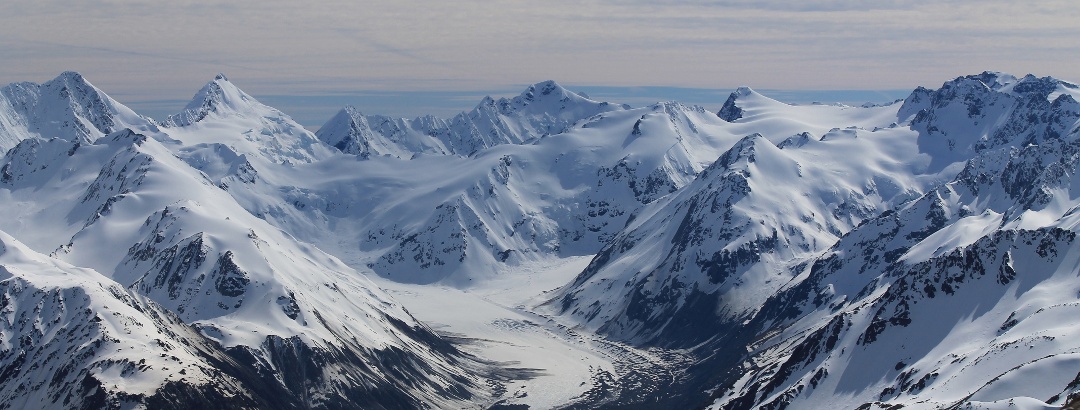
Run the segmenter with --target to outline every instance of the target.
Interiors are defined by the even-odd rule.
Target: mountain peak
[[[84,77],[79,72],[75,71],[65,71],[56,77],[53,81],[71,82],[82,83],[87,83]]]
[[[167,127],[186,126],[198,122],[212,113],[222,116],[232,113],[241,113],[253,110],[258,101],[231,83],[223,73],[218,73],[213,80],[209,82],[198,91],[182,112],[169,116],[161,123]]]
[[[196,94],[186,108],[188,109],[201,107],[216,108],[230,108],[238,111],[243,108],[258,102],[255,99],[230,82],[224,74],[219,73]]]
[[[76,89],[76,95],[95,95],[99,96],[103,93],[89,82],[79,72],[73,71],[65,71],[53,79],[42,84],[44,88],[64,87]],[[67,95],[74,95],[68,92]]]
[[[519,95],[511,99],[500,99],[497,104],[502,112],[506,113],[522,109],[531,105],[539,103],[544,103],[541,105],[554,104],[560,104],[564,109],[567,103],[575,102],[582,103],[596,103],[584,97],[565,88],[553,80],[546,80],[532,85]]]
[[[744,113],[743,109],[737,105],[737,101],[741,98],[756,94],[756,92],[746,85],[738,88],[730,94],[721,109],[717,112],[717,116],[728,122],[733,122],[743,117]]]
[[[539,82],[529,87],[527,92],[534,92],[538,90],[541,96],[554,95],[562,97],[569,94],[578,95],[569,91],[553,80],[547,80],[545,81]]]

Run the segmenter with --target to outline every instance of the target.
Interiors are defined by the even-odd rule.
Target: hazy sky
[[[680,1],[663,0],[545,1],[250,1],[37,0],[0,2],[0,83],[49,80],[64,70],[80,71],[97,86],[129,106],[180,107],[219,71],[255,97],[295,101],[302,96],[321,103],[386,98],[385,110],[364,109],[373,113],[412,115],[425,111],[420,96],[441,95],[436,111],[450,102],[461,101],[459,111],[473,106],[484,94],[516,94],[526,85],[551,78],[574,90],[575,86],[619,87],[652,86],[680,89],[730,90],[744,84],[760,89],[807,90],[909,90],[919,85],[934,87],[953,77],[990,70],[1080,80],[1080,2],[1073,0],[1024,2],[987,0],[923,1],[780,1],[776,0]]]

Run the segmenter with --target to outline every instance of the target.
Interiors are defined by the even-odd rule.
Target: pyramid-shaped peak
[[[258,102],[255,99],[230,82],[225,75],[220,73],[215,76],[214,80],[206,84],[193,98],[186,108],[190,109],[202,107],[209,108],[229,108],[234,110],[238,110]]]
[[[225,115],[229,113],[242,113],[256,110],[256,107],[262,105],[258,101],[231,83],[224,74],[219,73],[209,82],[198,91],[182,112],[169,116],[161,124],[170,127],[190,125],[201,120],[211,113],[215,113],[219,115]]]
[[[88,81],[87,81],[83,75],[75,71],[65,71],[52,80],[46,82],[41,85],[47,88],[62,87],[66,87],[90,91],[101,92]]]
[[[199,99],[199,97],[209,97],[218,102],[231,102],[254,101],[252,97],[241,90],[234,84],[230,82],[224,74],[218,73],[211,82],[207,83],[199,93],[197,93],[195,99]]]
[[[727,122],[733,122],[744,117],[746,114],[745,109],[765,105],[788,105],[788,104],[777,101],[758,92],[747,86],[742,86],[731,92],[721,108],[716,115]]]
[[[699,179],[705,179],[705,175],[721,175],[729,172],[733,170],[744,168],[750,164],[757,162],[757,158],[760,152],[768,152],[777,151],[781,150],[778,148],[760,133],[753,133],[742,138],[726,151],[715,161],[710,165],[699,175]]]

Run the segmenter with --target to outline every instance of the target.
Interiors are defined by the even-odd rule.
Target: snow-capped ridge
[[[10,84],[0,89],[0,150],[7,150],[22,140],[33,137],[54,138],[90,143],[104,135],[123,128],[133,128],[145,132],[156,132],[156,126],[149,120],[116,101],[94,86],[77,72],[68,71],[40,85],[28,82]]]

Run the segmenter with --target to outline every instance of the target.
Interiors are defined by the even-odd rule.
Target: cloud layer
[[[252,94],[303,95],[349,91],[437,91],[505,89],[552,78],[566,84],[617,86],[644,85],[720,89],[743,85],[776,89],[890,89],[935,86],[952,77],[988,69],[1080,79],[1079,4],[1072,1],[1043,1],[1028,5],[1009,1],[808,1],[804,2],[731,0],[722,1],[618,0],[521,2],[500,0],[439,2],[408,0],[290,2],[274,0],[190,1],[91,0],[78,2],[44,0],[0,4],[0,82],[47,80],[63,70],[77,70],[121,100],[185,98],[221,70]]]

